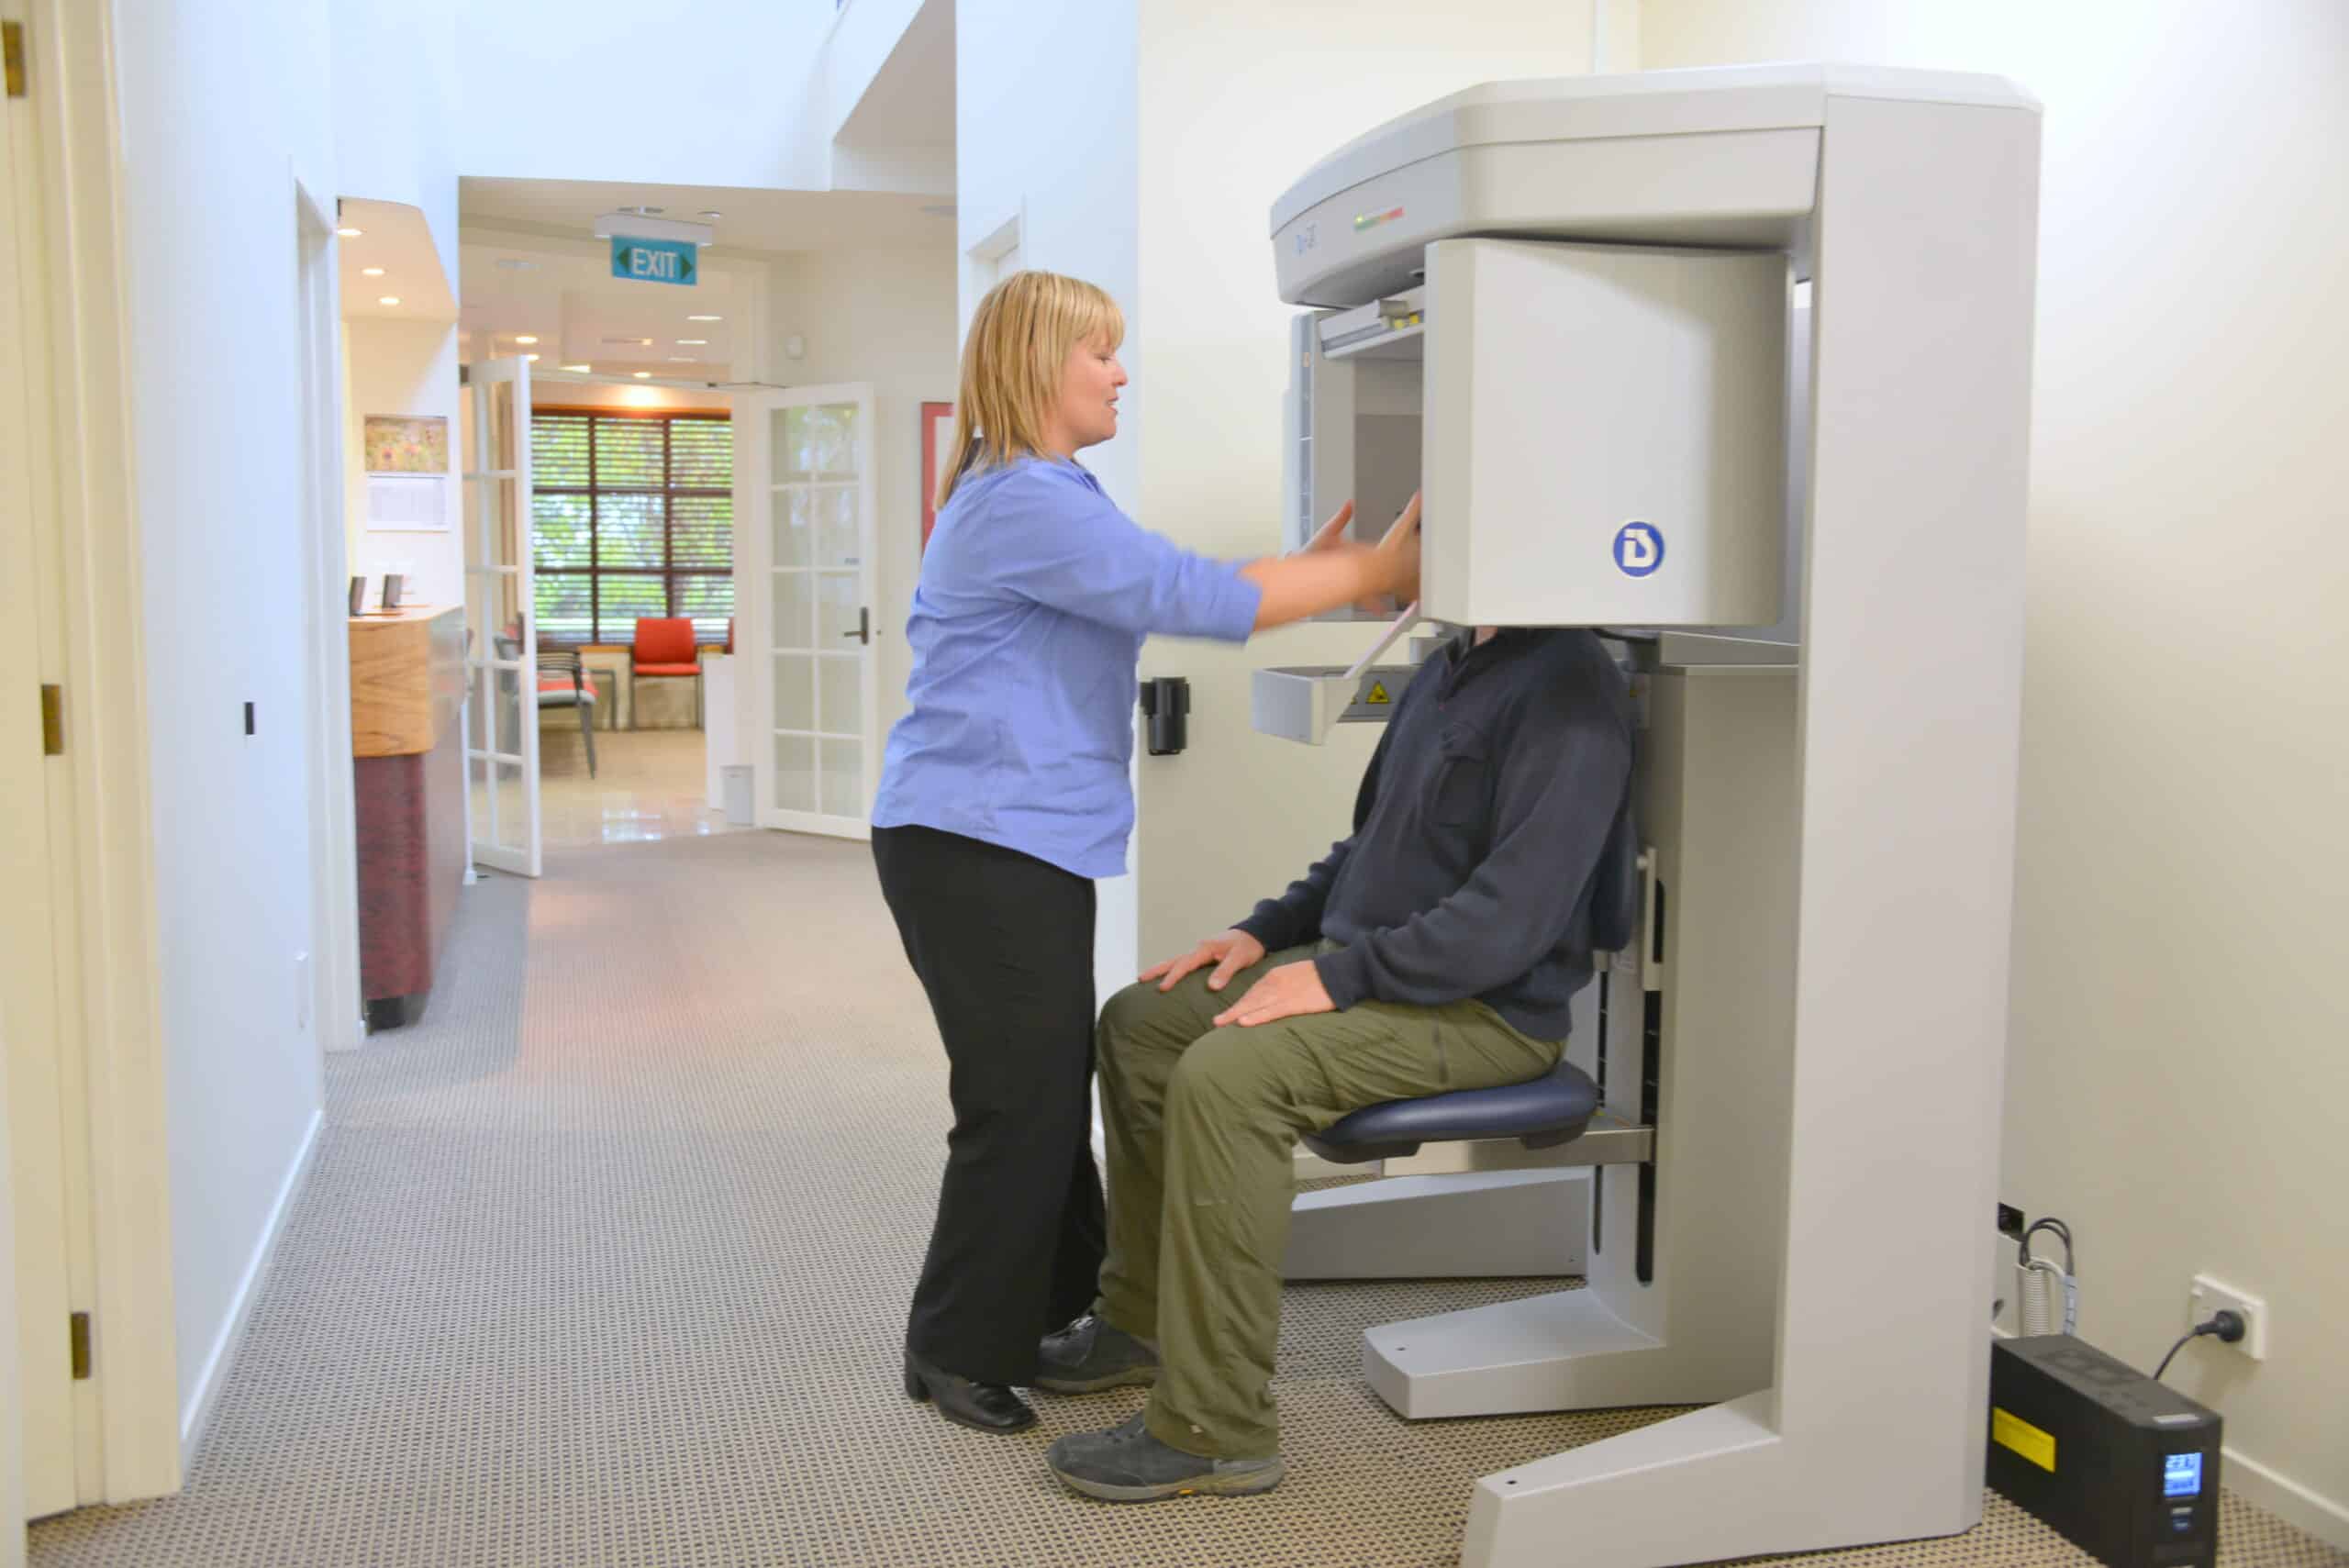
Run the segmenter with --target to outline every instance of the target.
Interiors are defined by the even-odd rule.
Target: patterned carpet
[[[1292,1476],[1269,1497],[1121,1508],[1068,1497],[1041,1466],[1054,1437],[1122,1420],[1141,1396],[1037,1396],[1042,1424],[1008,1439],[951,1428],[896,1386],[903,1307],[924,1243],[944,1133],[943,1061],[859,845],[748,834],[555,853],[540,884],[490,877],[467,894],[442,982],[424,1019],[328,1066],[328,1126],[183,1496],[48,1520],[30,1532],[36,1568],[379,1564],[542,1568],[785,1564],[842,1568],[1421,1568],[1455,1562],[1472,1477],[1662,1418],[1658,1411],[1405,1423],[1360,1383],[1358,1340],[1365,1325],[1551,1288],[1538,1282],[1292,1286],[1277,1383]],[[2051,1568],[2093,1562],[1997,1498],[1969,1537],[1806,1559],[1893,1568]],[[2232,1568],[2349,1568],[2349,1559],[2229,1497],[2221,1562]]]

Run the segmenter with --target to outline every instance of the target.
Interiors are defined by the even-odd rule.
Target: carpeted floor
[[[1455,1562],[1472,1477],[1660,1418],[1653,1411],[1405,1423],[1360,1383],[1358,1337],[1368,1324],[1544,1289],[1539,1283],[1292,1286],[1277,1384],[1292,1478],[1271,1496],[1121,1508],[1065,1496],[1041,1463],[1053,1437],[1117,1422],[1140,1405],[1136,1390],[1081,1399],[1038,1396],[1041,1427],[1008,1439],[953,1429],[896,1388],[903,1306],[924,1241],[944,1134],[943,1070],[931,1025],[879,901],[863,846],[751,833],[554,854],[540,884],[491,877],[467,894],[441,984],[424,1020],[329,1063],[327,1127],[183,1496],[46,1521],[30,1533],[36,1568],[380,1564],[540,1568],[786,1564],[827,1568],[1419,1568]],[[1969,1537],[1834,1555],[1836,1564],[1923,1568],[2054,1568],[2093,1562],[1998,1499]],[[2234,1568],[2349,1568],[2349,1559],[2229,1498],[2221,1562]]]

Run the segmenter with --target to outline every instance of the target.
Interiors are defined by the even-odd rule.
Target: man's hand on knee
[[[1209,990],[1221,991],[1233,976],[1265,957],[1265,949],[1257,939],[1242,931],[1231,929],[1203,940],[1189,952],[1178,958],[1161,962],[1145,971],[1138,979],[1142,983],[1157,980],[1160,992],[1168,992],[1191,973],[1211,962],[1216,966],[1207,982]]]
[[[1290,1018],[1336,1010],[1315,963],[1308,960],[1283,964],[1267,973],[1235,1004],[1213,1019],[1216,1028],[1233,1026],[1250,1028]]]

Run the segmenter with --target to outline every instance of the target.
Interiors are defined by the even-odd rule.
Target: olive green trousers
[[[1312,959],[1325,946],[1275,952],[1214,993],[1202,968],[1163,994],[1153,982],[1131,985],[1108,1001],[1099,1022],[1097,1060],[1107,1138],[1108,1236],[1096,1312],[1113,1326],[1159,1344],[1163,1370],[1146,1413],[1147,1428],[1163,1441],[1191,1453],[1227,1459],[1267,1457],[1278,1451],[1278,1421],[1271,1392],[1297,1140],[1369,1105],[1529,1081],[1554,1068],[1563,1045],[1525,1037],[1481,1002],[1424,1006],[1378,1002],[1248,1028],[1215,1028],[1211,1021],[1274,966]]]

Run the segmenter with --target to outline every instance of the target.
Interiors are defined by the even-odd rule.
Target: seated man
[[[1072,1489],[1114,1501],[1267,1492],[1283,1478],[1272,1381],[1297,1140],[1371,1104],[1530,1081],[1555,1068],[1568,1028],[1568,1000],[1591,976],[1596,874],[1627,812],[1632,724],[1625,681],[1591,631],[1484,629],[1455,636],[1408,685],[1360,786],[1353,833],[1280,897],[1182,958],[1161,963],[1108,1003],[1098,1034],[1109,1197],[1108,1251],[1093,1311],[1042,1341],[1039,1386],[1068,1393],[1154,1383],[1145,1412],[1113,1430],[1061,1438],[1047,1462]],[[1234,1002],[1225,989],[1236,978],[1252,981]]]

